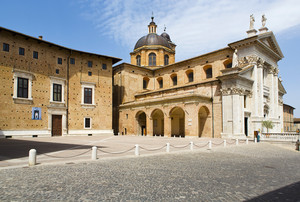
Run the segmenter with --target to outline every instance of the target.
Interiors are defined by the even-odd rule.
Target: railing
[[[262,133],[261,136],[261,140],[279,141],[290,141],[294,142],[298,140],[300,138],[300,134],[298,133]]]

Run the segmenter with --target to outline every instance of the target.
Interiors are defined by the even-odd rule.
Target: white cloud
[[[110,37],[117,42],[132,50],[135,44],[139,38],[147,34],[147,25],[149,24],[152,10],[154,13],[155,21],[158,26],[158,34],[162,33],[164,24],[167,26],[167,31],[170,35],[172,40],[177,45],[176,52],[177,61],[205,53],[206,52],[225,47],[229,43],[246,37],[246,31],[249,27],[249,16],[253,13],[256,18],[255,27],[257,29],[261,27],[261,15],[265,14],[268,19],[266,26],[276,34],[289,29],[300,24],[300,0],[244,0],[240,1],[232,0],[201,0],[197,1],[193,0],[151,0],[147,1],[133,0],[109,0],[105,1],[99,0],[86,0],[81,2],[84,17],[92,21],[101,34]]]

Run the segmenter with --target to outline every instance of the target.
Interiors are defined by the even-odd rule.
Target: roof
[[[294,123],[300,123],[300,118],[294,118]]]
[[[156,34],[157,33],[151,33],[147,35],[140,38],[137,42],[134,48],[134,50],[143,46],[156,45],[160,45],[168,48],[171,49],[171,48],[168,42],[165,38],[161,36]]]
[[[14,35],[18,35],[35,40],[39,42],[41,42],[54,46],[64,49],[76,52],[87,54],[99,56],[112,59],[112,63],[114,64],[122,60],[122,59],[105,55],[101,55],[99,54],[93,53],[82,51],[77,50],[65,47],[51,42],[45,41],[45,40],[34,37],[18,32],[5,28],[0,26],[0,31],[5,30],[5,31],[13,33]]]
[[[286,107],[288,107],[294,109],[296,109],[290,105],[284,103],[283,105]]]

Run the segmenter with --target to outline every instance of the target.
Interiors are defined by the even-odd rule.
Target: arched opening
[[[138,112],[136,115],[137,125],[137,129],[138,135],[146,136],[147,134],[146,128],[147,130],[146,123],[146,113],[142,111]]]
[[[139,55],[137,56],[136,57],[136,64],[137,66],[141,66],[141,56]]]
[[[149,56],[149,66],[156,66],[156,54],[154,53],[150,53]]]
[[[159,88],[163,88],[163,79],[164,78],[160,77],[158,78],[157,79],[157,80]]]
[[[229,59],[225,61],[224,60],[223,64],[225,68],[232,68],[232,61],[233,60]]]
[[[171,124],[171,137],[185,137],[185,113],[182,108],[178,107],[174,107],[170,112]]]
[[[143,80],[143,89],[147,89],[148,88],[149,78],[148,77],[144,77]]]
[[[188,82],[193,82],[194,80],[194,74],[193,70],[190,70],[186,71],[186,74]]]
[[[208,65],[203,68],[205,72],[206,78],[207,79],[212,78],[212,74],[213,74],[212,70],[212,66],[210,65]]]
[[[169,64],[169,56],[168,55],[164,55],[164,64],[165,66]]]
[[[163,110],[157,109],[155,109],[152,113],[151,117],[153,121],[153,136],[164,136],[164,115],[162,111]]]
[[[177,84],[177,74],[172,74],[171,77],[172,82],[173,86],[176,86]]]
[[[199,137],[203,137],[205,134],[209,133],[209,129],[208,124],[209,124],[207,120],[208,114],[209,116],[209,111],[207,107],[203,106],[199,109],[198,116],[198,131],[199,131],[198,135]]]

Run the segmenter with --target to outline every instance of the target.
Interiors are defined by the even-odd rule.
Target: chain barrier
[[[104,153],[111,154],[122,154],[130,151],[135,149],[135,147],[133,147],[129,149],[124,151],[118,152],[110,152],[102,150],[98,148],[98,150]]]
[[[90,151],[92,150],[90,149],[88,149],[88,150],[79,154],[71,156],[59,157],[61,156],[55,156],[47,154],[41,154],[46,156],[48,156],[46,157],[57,158],[72,158],[80,156],[89,152]]]
[[[213,143],[212,141],[212,145],[214,145],[218,146],[224,144],[224,141],[220,143]]]
[[[243,143],[247,141],[245,140],[239,140],[239,143]]]
[[[163,148],[167,146],[165,145],[163,146],[158,148],[148,149],[145,148],[140,146],[139,148],[147,151],[155,151],[163,149]]]
[[[186,145],[180,146],[176,146],[170,145],[170,147],[177,148],[184,148],[189,146],[191,144],[189,143]]]
[[[197,148],[201,148],[205,147],[210,143],[208,142],[204,145],[200,146],[196,144],[193,145],[197,147]]]
[[[235,144],[236,143],[235,139],[234,141],[230,143],[231,142],[227,142],[227,144],[231,145],[229,144]]]

